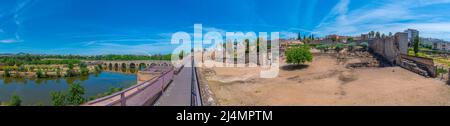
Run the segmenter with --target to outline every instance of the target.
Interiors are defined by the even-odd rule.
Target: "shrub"
[[[11,77],[10,70],[11,69],[5,69],[4,71],[4,75],[2,76],[7,77]]]
[[[21,106],[22,101],[20,97],[17,95],[12,95],[11,100],[9,103],[9,106]]]
[[[85,68],[81,68],[80,72],[81,70],[81,75],[85,76],[89,75],[89,69]]]
[[[36,76],[39,78],[44,78],[47,76],[43,73],[42,69],[38,69],[37,73],[36,71]]]
[[[300,47],[296,47],[290,48],[286,51],[287,60],[286,61],[287,63],[302,64],[306,62],[311,62],[313,57],[309,47],[310,46],[304,45]]]
[[[51,92],[52,100],[53,105],[56,106],[75,105],[79,105],[82,104],[87,101],[85,100],[87,99],[82,96],[85,94],[85,88],[78,83],[73,83],[75,84],[70,84],[70,86],[68,92]]]
[[[335,47],[336,52],[340,52],[343,48],[344,50],[345,45],[341,44],[336,44]]]
[[[66,94],[63,92],[51,92],[51,96],[52,104],[55,106],[62,106],[67,105],[65,99],[66,101]]]

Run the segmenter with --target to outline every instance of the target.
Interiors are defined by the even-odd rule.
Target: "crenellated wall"
[[[391,37],[381,38],[369,40],[369,47],[373,53],[375,53],[381,56],[388,62],[393,65],[398,64],[399,62],[399,55],[402,54],[407,54],[408,44],[407,34],[399,32],[395,34],[395,35]]]

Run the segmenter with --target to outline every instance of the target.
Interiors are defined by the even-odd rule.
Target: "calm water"
[[[28,79],[6,78],[0,78],[0,101],[9,101],[12,94],[19,95],[22,100],[22,105],[35,105],[40,104],[47,105],[51,105],[51,98],[50,93],[54,91],[67,91],[69,86],[68,84],[76,83],[80,83],[85,89],[86,97],[92,96],[109,91],[110,88],[115,87],[119,87],[126,88],[137,83],[137,79],[136,74],[130,74],[107,72],[103,72],[97,75],[91,74],[90,76],[82,77],[69,78],[51,79]]]

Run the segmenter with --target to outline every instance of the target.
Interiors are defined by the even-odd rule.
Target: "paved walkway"
[[[175,75],[172,82],[163,93],[163,95],[155,102],[154,106],[190,106],[191,102],[191,87],[192,67],[184,67],[180,72],[178,75]]]

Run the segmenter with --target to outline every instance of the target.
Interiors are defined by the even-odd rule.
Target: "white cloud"
[[[21,42],[15,39],[3,39],[5,40],[0,40],[0,43],[12,43]]]
[[[445,39],[450,39],[447,35],[450,33],[448,28],[450,23],[450,20],[445,20],[441,19],[441,16],[435,13],[422,13],[414,10],[416,9],[438,4],[446,4],[450,3],[450,0],[418,0],[396,1],[383,1],[376,3],[369,3],[369,5],[353,10],[349,10],[349,0],[341,0],[316,28],[314,31],[323,35],[327,34],[331,34],[354,35],[368,32],[369,31],[394,32],[402,31],[408,28],[414,28],[418,29],[423,37],[435,37]]]

